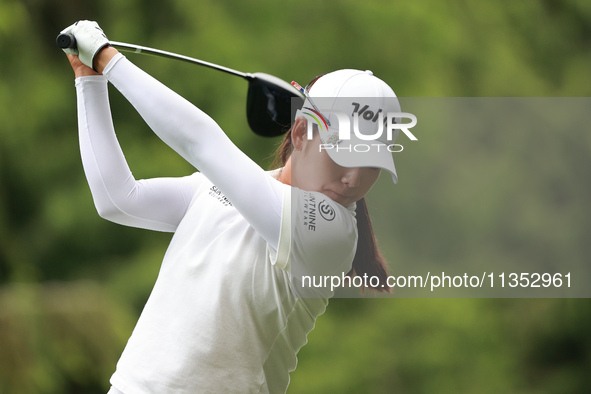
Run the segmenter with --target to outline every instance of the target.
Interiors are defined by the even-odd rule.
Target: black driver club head
[[[255,134],[267,137],[274,137],[282,135],[288,130],[295,115],[292,110],[292,99],[300,100],[302,105],[304,100],[300,92],[284,80],[268,74],[262,73],[252,73],[246,77],[249,83],[247,97],[247,120],[251,129]],[[296,105],[293,107],[301,107],[301,105]]]

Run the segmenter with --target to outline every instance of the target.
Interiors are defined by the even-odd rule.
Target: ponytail
[[[388,275],[387,268],[387,263],[380,250],[375,237],[365,198],[363,198],[356,202],[356,215],[358,231],[358,241],[356,253],[353,262],[351,271],[348,275],[358,276],[377,277],[379,280],[376,287],[371,287],[372,290],[380,292],[390,292],[387,282]]]
[[[386,282],[388,277],[387,267],[387,263],[380,250],[375,237],[365,198],[356,202],[356,216],[358,231],[358,241],[356,253],[353,262],[351,271],[347,274],[350,276],[358,276],[377,277],[379,281],[376,287],[370,287],[370,289],[379,292],[391,292]],[[291,154],[292,149],[291,128],[286,134],[282,142],[276,150],[272,164],[273,168],[283,167],[286,163]]]

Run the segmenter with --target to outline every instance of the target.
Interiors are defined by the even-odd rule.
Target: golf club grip
[[[69,48],[74,49],[77,47],[75,35],[68,33],[60,33],[57,37],[56,42],[59,47],[63,49]]]

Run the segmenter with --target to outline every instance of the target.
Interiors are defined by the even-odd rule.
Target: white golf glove
[[[103,31],[96,22],[92,21],[83,20],[77,22],[63,30],[61,33],[71,33],[76,39],[77,48],[65,48],[63,49],[66,54],[78,55],[82,63],[94,69],[93,61],[96,55],[102,48],[109,45],[109,41]]]

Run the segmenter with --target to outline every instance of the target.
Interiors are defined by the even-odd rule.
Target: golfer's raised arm
[[[156,134],[218,187],[267,242],[276,248],[279,238],[283,195],[287,186],[272,178],[259,166],[235,146],[213,119],[192,104],[140,69],[119,53],[113,56],[111,47],[99,54],[99,65],[108,59],[108,63],[102,72],[113,85],[126,97]]]
[[[106,79],[99,74],[77,78],[76,84],[80,149],[84,169],[97,211],[101,217],[119,224],[159,231],[173,232],[184,215],[195,191],[194,181],[191,177],[179,178],[157,178],[146,180],[136,180],[130,170],[115,134],[110,112]]]

